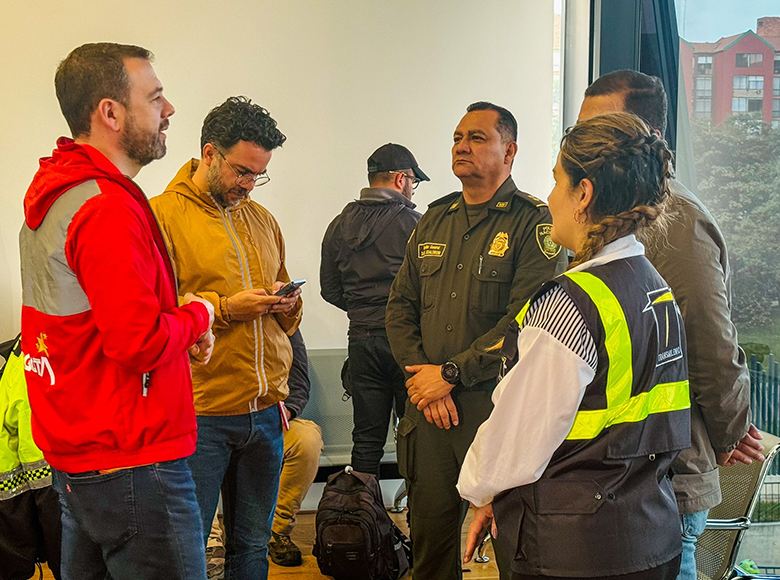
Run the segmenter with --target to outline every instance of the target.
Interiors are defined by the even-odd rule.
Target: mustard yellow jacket
[[[178,280],[179,296],[191,292],[211,302],[216,314],[214,329],[216,341],[212,357],[207,366],[192,366],[195,411],[199,415],[221,416],[245,414],[268,407],[286,398],[288,392],[287,380],[292,358],[292,350],[286,334],[292,334],[298,327],[302,313],[302,300],[290,314],[269,314],[252,321],[231,321],[227,311],[226,299],[238,292],[250,288],[270,289],[276,281],[290,281],[285,265],[284,240],[278,224],[270,212],[249,198],[226,210],[193,183],[192,176],[200,161],[193,159],[182,167],[161,195],[150,200],[169,249]]]

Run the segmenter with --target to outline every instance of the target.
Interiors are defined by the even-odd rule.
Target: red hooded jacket
[[[40,160],[40,167],[24,198],[25,223],[20,234],[23,296],[22,321],[22,343],[31,409],[34,440],[54,468],[71,473],[140,465],[186,457],[194,452],[197,437],[189,362],[186,351],[208,327],[208,311],[198,302],[178,308],[175,278],[167,251],[148,201],[138,186],[122,173],[98,150],[61,137],[52,156]]]

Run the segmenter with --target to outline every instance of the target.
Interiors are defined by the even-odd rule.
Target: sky
[[[729,36],[751,30],[756,31],[756,19],[765,16],[780,16],[780,0],[675,0],[679,33],[681,37],[688,41],[695,42],[711,42],[723,37]]]

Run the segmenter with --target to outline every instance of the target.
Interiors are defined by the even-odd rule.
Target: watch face
[[[459,375],[459,370],[457,366],[454,362],[448,361],[442,365],[441,373],[444,380],[453,384],[458,381]]]

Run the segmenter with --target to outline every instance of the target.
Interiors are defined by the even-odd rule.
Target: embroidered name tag
[[[446,244],[425,242],[418,244],[418,258],[421,259],[427,257],[442,257],[446,249]]]

